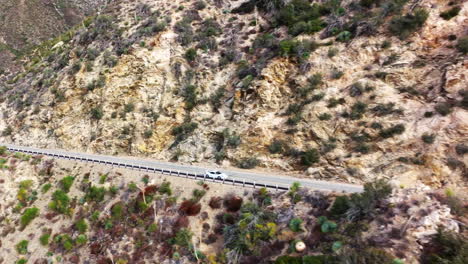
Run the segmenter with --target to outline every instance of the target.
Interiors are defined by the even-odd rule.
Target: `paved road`
[[[182,165],[175,163],[158,161],[141,158],[113,156],[109,156],[85,153],[80,153],[62,150],[48,149],[43,149],[5,144],[0,144],[10,148],[27,151],[39,152],[54,155],[59,158],[74,157],[83,161],[89,161],[122,166],[133,168],[143,167],[148,168],[155,168],[166,172],[170,171],[176,175],[178,171],[183,173],[202,174],[209,168],[187,165]],[[362,186],[356,185],[332,182],[303,179],[280,175],[253,173],[246,170],[225,170],[221,169],[221,171],[226,173],[229,177],[238,181],[254,182],[258,185],[262,185],[266,184],[273,186],[287,187],[294,182],[300,182],[302,186],[308,187],[313,189],[348,192],[350,193],[363,191]]]

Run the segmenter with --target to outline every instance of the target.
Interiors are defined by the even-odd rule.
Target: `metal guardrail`
[[[235,185],[245,187],[262,188],[273,189],[277,191],[284,190],[289,190],[289,187],[259,183],[242,180],[237,180],[232,178],[228,179],[221,179],[207,178],[205,174],[201,174],[170,170],[131,164],[107,161],[95,159],[85,158],[77,156],[64,155],[45,152],[39,151],[34,151],[15,148],[7,147],[8,150],[14,152],[18,152],[30,154],[51,156],[52,157],[73,160],[85,162],[90,162],[100,164],[122,167],[129,169],[149,172],[156,173],[167,174],[171,176],[175,176],[189,179],[215,182],[223,184]]]

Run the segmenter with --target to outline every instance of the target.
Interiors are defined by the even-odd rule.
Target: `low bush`
[[[187,121],[182,124],[173,128],[171,132],[175,137],[175,143],[178,143],[186,139],[198,126],[198,124],[194,122]]]
[[[390,21],[389,29],[392,34],[398,36],[402,39],[404,39],[408,37],[414,32],[421,28],[424,24],[429,15],[427,11],[420,8],[415,10],[413,13],[409,13],[403,16],[399,16],[394,18]]]
[[[350,114],[349,115],[350,119],[354,120],[358,120],[361,119],[366,112],[367,110],[367,104],[359,101],[352,105]]]
[[[460,53],[461,52],[463,54],[467,54],[468,52],[468,35],[459,38],[456,46]]]
[[[74,226],[77,231],[81,234],[82,234],[86,233],[88,229],[88,225],[85,219],[81,219],[76,222],[75,222]]]
[[[349,208],[349,197],[345,195],[337,196],[330,210],[330,214],[335,217],[338,217],[344,214]]]
[[[389,196],[392,192],[392,187],[384,180],[380,179],[373,182],[367,183],[364,186],[364,192],[360,193],[355,193],[351,195],[348,203],[349,207],[345,214],[347,219],[351,221],[357,221],[364,218],[372,216],[375,212],[377,206],[381,201]]]
[[[423,134],[422,137],[421,136],[423,142],[427,144],[433,144],[435,140],[436,136],[435,134]]]
[[[98,120],[102,119],[103,115],[103,111],[101,107],[97,106],[99,107],[93,107],[90,111],[90,115],[92,119]]]
[[[281,140],[274,139],[268,147],[269,152],[272,154],[284,153],[287,149],[287,144],[285,141]]]
[[[290,188],[289,187],[288,197],[289,195],[291,199],[294,204],[300,202],[302,198],[299,194],[298,192],[301,187],[301,184],[298,182],[293,182]]]
[[[434,264],[439,263],[456,264],[460,263],[465,263],[468,259],[468,241],[462,234],[458,234],[443,230],[444,229],[439,229],[437,234],[432,238],[431,242],[426,244],[427,250],[424,250],[423,259],[423,263]]]
[[[458,6],[455,6],[447,10],[440,13],[440,17],[441,17],[445,20],[449,20],[454,17],[458,15],[461,10],[462,9]]]
[[[26,227],[31,221],[39,215],[39,209],[35,207],[31,207],[33,208],[28,208],[24,210],[23,214],[20,219],[20,221],[22,228]]]
[[[104,187],[101,187],[91,186],[88,190],[85,196],[85,199],[88,201],[100,202],[104,201],[106,190]]]
[[[213,107],[214,111],[215,110],[219,109],[222,105],[222,100],[225,94],[225,88],[226,87],[222,86],[215,91],[215,93],[211,95],[209,101]]]
[[[438,104],[433,108],[440,114],[440,115],[445,116],[449,115],[452,111],[451,106],[449,103],[443,102]]]
[[[405,130],[405,128],[403,124],[400,124],[396,125],[386,129],[382,129],[379,133],[379,136],[385,139],[388,138],[390,138],[396,135],[402,134]]]
[[[67,176],[60,180],[60,186],[63,191],[67,193],[69,192],[72,185],[74,181],[74,177],[72,176]]]
[[[39,239],[41,245],[46,246],[49,244],[50,233],[46,233],[46,234],[41,235]]]
[[[17,245],[16,243],[16,248],[15,246],[17,253],[18,251],[18,254],[24,255],[28,253],[28,246],[29,242],[27,240],[24,240],[20,241]]]
[[[187,60],[187,61],[192,62],[196,59],[197,55],[197,50],[192,48],[188,49],[185,53],[185,55],[184,55]]]
[[[65,214],[69,214],[69,209],[70,199],[66,193],[62,190],[56,190],[52,195],[52,200],[49,204],[49,208],[59,213]]]
[[[165,194],[169,196],[172,195],[172,190],[170,186],[170,182],[165,181],[165,182],[162,183],[158,190],[159,193],[161,194]]]
[[[301,154],[301,161],[302,165],[309,166],[313,165],[313,164],[318,162],[320,159],[320,155],[318,150],[314,148],[310,149],[309,149]]]
[[[292,218],[288,225],[290,229],[294,232],[299,232],[303,231],[302,226],[303,221],[299,218]]]
[[[175,236],[171,239],[172,244],[179,245],[177,246],[184,247],[188,247],[192,244],[191,240],[192,240],[193,233],[188,229],[187,228],[183,228],[177,232]]]
[[[243,158],[238,161],[237,162],[237,166],[240,168],[246,169],[250,169],[254,168],[260,164],[260,160],[254,157],[250,157],[246,158]]]
[[[88,240],[87,241],[87,236],[83,234],[79,234],[81,235],[78,235],[75,241],[77,245],[82,245],[86,244]]]
[[[305,41],[299,41],[290,39],[288,40],[282,40],[279,44],[280,55],[285,57],[289,57],[297,59],[300,62],[304,60],[309,58],[310,54],[318,48],[318,44],[316,42],[304,40]]]

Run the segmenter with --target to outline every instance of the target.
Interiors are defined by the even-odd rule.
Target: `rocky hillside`
[[[101,13],[54,41],[45,43],[29,56],[24,72],[17,75],[4,74],[1,78],[1,113],[0,128],[3,140],[29,146],[61,148],[110,154],[123,154],[184,162],[218,163],[225,167],[252,168],[256,166],[277,170],[297,172],[303,177],[360,183],[380,177],[391,178],[405,186],[419,182],[436,187],[467,182],[468,115],[467,108],[467,35],[468,5],[467,1],[413,0],[331,0],[327,1],[287,0],[268,1],[264,0],[136,1],[119,0],[108,5]]]
[[[364,264],[439,263],[462,264],[468,260],[468,241],[466,237],[466,205],[451,191],[432,191],[426,186],[404,189],[393,187],[382,181],[367,184],[363,193],[349,196],[308,190],[294,184],[289,192],[271,192],[265,189],[248,189],[163,176],[98,165],[93,165],[6,152],[4,148],[0,148],[0,264],[92,263],[107,264],[153,263],[174,264],[178,263],[235,264],[263,263],[286,264]]]
[[[82,21],[84,17],[92,14],[97,10],[106,4],[109,0],[51,0],[33,1],[25,0],[2,0],[0,11],[0,72],[9,71],[17,72],[22,67],[22,55],[29,52],[34,46],[39,44],[62,33]]]

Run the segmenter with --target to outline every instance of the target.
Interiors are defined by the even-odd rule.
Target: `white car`
[[[206,171],[205,176],[209,178],[216,179],[220,179],[224,180],[228,178],[228,176],[226,174],[219,171]]]

